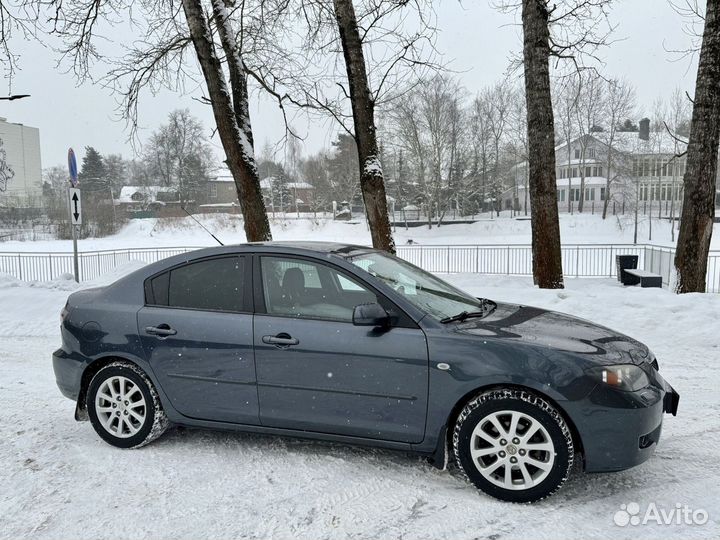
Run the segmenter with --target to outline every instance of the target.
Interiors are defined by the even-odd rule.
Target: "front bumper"
[[[660,439],[663,416],[666,413],[677,415],[679,396],[671,386],[662,379],[656,371],[652,385],[635,392],[621,392],[599,384],[586,399],[570,404],[568,413],[574,421],[582,442],[586,472],[607,472],[623,470],[638,465],[651,457],[655,450]]]
[[[53,368],[56,379],[56,383],[61,392],[64,396],[73,400],[77,401],[80,392],[82,375],[85,365],[83,360],[65,352],[63,349],[58,349],[52,355]]]

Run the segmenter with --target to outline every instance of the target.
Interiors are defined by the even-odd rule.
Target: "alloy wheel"
[[[508,490],[525,490],[540,484],[552,470],[555,458],[555,448],[547,429],[538,421],[527,414],[510,410],[503,410],[490,413],[479,421],[473,430],[470,440],[470,452],[474,465],[483,477],[495,485]]]
[[[101,383],[95,398],[95,407],[99,421],[105,430],[113,436],[121,438],[129,438],[138,433],[145,423],[147,412],[147,406],[141,389],[130,379],[122,376],[112,376]]]

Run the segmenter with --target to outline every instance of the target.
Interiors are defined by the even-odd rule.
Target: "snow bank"
[[[406,229],[398,224],[393,233],[398,246],[411,240],[415,243],[444,245],[449,244],[529,244],[531,240],[530,220],[522,217],[518,219],[508,217],[507,212],[500,218],[492,218],[487,213],[477,222],[470,224],[444,225],[428,229],[426,225]],[[190,218],[139,219],[132,220],[114,236],[98,239],[79,240],[79,250],[84,251],[141,247],[206,246],[216,245],[212,237]],[[296,219],[290,215],[285,219],[270,219],[274,240],[321,240],[371,244],[369,229],[362,217],[351,222],[340,222],[325,218],[313,219]],[[598,215],[560,215],[561,236],[563,243],[633,243],[633,222],[630,216],[611,216],[604,220]],[[245,242],[242,216],[229,214],[208,214],[195,217],[226,244]],[[0,245],[0,251],[72,252],[72,241],[6,242]],[[666,221],[659,222],[655,219],[652,224],[652,244],[672,246],[670,223]],[[649,222],[644,220],[639,224],[638,243],[647,243],[649,238]],[[715,229],[712,247],[720,250],[720,223]]]

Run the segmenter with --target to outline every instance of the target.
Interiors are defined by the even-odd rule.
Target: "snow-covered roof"
[[[648,140],[641,139],[638,132],[615,132],[613,135],[612,147],[617,151],[633,154],[672,154],[676,152],[676,139],[671,136],[665,129],[658,131],[650,131]],[[597,132],[588,136],[600,144],[606,146],[609,144],[610,132]],[[686,144],[681,141],[677,141],[677,151],[681,152],[685,150]],[[565,149],[566,145],[564,142],[556,146],[556,153],[561,150]],[[572,141],[571,145],[575,145],[580,138],[580,136]]]
[[[312,189],[315,187],[310,184],[306,182],[289,182],[286,184],[288,188],[293,189]]]
[[[648,140],[640,139],[637,132],[620,132],[615,134],[613,143],[613,147],[618,150],[629,153],[638,154],[674,154],[676,151],[683,152],[687,145],[681,141],[677,141],[664,129],[660,131],[651,131]],[[610,134],[602,133],[596,133],[595,138],[602,142],[606,142]]]
[[[227,174],[229,175],[219,175],[215,177],[210,179],[211,182],[213,182],[234,183],[234,179],[231,175]]]
[[[306,182],[300,182],[286,182],[285,185],[288,189],[314,189],[314,186]],[[273,185],[277,182],[277,178],[273,176],[270,176],[260,180],[260,188],[268,190],[273,189]]]
[[[613,136],[612,146],[615,151],[635,155],[644,155],[661,154],[667,156],[673,155],[677,152],[681,153],[686,150],[687,144],[672,137],[664,128],[660,131],[651,131],[648,140],[641,139],[638,132],[616,132]],[[609,132],[597,132],[587,136],[596,141],[596,158],[586,156],[584,160],[575,158],[567,159],[567,143],[562,141],[555,147],[556,159],[556,166],[562,166],[583,164],[589,166],[603,163],[605,150],[609,142]],[[514,164],[513,169],[521,169],[527,166],[527,159]],[[575,137],[570,144],[571,148],[576,146],[581,137]]]
[[[143,200],[147,202],[152,202],[156,200],[158,193],[177,193],[176,189],[172,187],[162,186],[123,186],[116,201],[120,203],[133,203],[139,201],[133,200],[133,195],[139,193],[143,195]]]

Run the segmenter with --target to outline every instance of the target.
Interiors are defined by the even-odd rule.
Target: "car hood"
[[[531,345],[542,346],[565,352],[593,356],[592,360],[602,364],[623,363],[639,364],[651,360],[648,348],[641,343],[621,333],[586,320],[561,313],[529,306],[499,303],[496,308],[488,315],[482,318],[468,319],[456,327],[456,331],[481,338],[509,339],[524,342]]]

